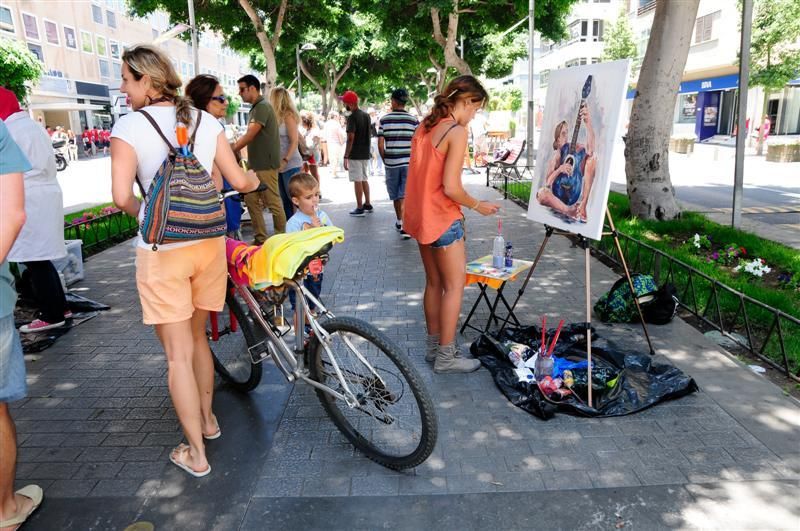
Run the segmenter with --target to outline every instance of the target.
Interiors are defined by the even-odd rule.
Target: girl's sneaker
[[[52,329],[61,327],[65,325],[65,320],[55,323],[50,323],[43,321],[39,319],[35,319],[34,321],[30,323],[19,328],[19,332],[24,333],[32,333],[41,332]]]

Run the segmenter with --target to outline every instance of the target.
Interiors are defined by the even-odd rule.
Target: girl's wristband
[[[473,206],[469,208],[473,210],[477,209],[481,202],[481,200],[480,199],[476,199],[476,202],[474,206]]]

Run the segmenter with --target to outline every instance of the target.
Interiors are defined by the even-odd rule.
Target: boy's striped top
[[[385,166],[389,168],[407,166],[409,163],[411,148],[411,140],[419,121],[412,115],[405,111],[393,111],[380,118],[379,123],[378,136],[384,138],[385,155],[384,162]]]

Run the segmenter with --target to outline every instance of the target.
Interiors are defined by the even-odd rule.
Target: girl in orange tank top
[[[464,189],[461,179],[462,162],[467,143],[466,127],[487,100],[487,93],[474,76],[461,76],[454,79],[434,101],[434,107],[418,128],[413,138],[404,205],[403,229],[417,240],[426,276],[423,304],[427,330],[426,361],[433,362],[436,373],[471,372],[480,368],[480,361],[464,358],[454,342],[464,289],[466,261],[463,205],[484,215],[495,214],[500,206],[471,197]]]

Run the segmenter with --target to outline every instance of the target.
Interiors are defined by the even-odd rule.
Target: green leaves
[[[22,42],[8,39],[0,39],[0,80],[0,84],[14,92],[20,101],[25,101],[30,91],[30,84],[37,82],[44,71],[43,65],[33,53],[28,50]]]
[[[615,22],[609,29],[604,36],[605,44],[602,58],[604,62],[629,58],[634,59],[639,55],[627,14],[623,8]]]
[[[800,3],[796,0],[755,0],[751,44],[751,70],[750,85],[761,86],[772,89],[782,88],[789,81],[800,75],[800,50],[795,46],[800,36]]]

